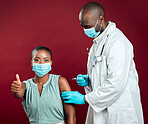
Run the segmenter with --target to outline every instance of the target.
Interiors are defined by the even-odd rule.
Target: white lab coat
[[[94,39],[94,43],[91,48],[89,53],[87,66],[88,70],[88,75],[90,79],[89,86],[86,86],[85,89],[86,94],[85,97],[89,104],[87,116],[85,124],[143,124],[143,115],[140,97],[140,93],[138,83],[138,77],[137,73],[133,59],[133,47],[130,42],[118,28],[117,30],[115,23],[109,22],[109,23],[105,30],[98,37]],[[92,67],[93,62],[92,61],[95,55],[96,56],[94,67]],[[102,52],[102,62],[100,59],[101,50]],[[104,44],[104,49],[102,49]]]

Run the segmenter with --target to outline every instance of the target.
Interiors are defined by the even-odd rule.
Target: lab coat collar
[[[95,43],[100,43],[100,42],[102,39],[104,37],[114,30],[116,28],[116,24],[110,21],[108,22],[109,24],[108,25],[102,33],[92,41]]]

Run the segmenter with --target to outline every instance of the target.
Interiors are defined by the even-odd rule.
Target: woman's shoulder
[[[58,81],[60,90],[61,92],[66,91],[71,91],[70,85],[69,84],[66,78],[61,76],[60,76]]]
[[[59,76],[59,82],[65,82],[66,81],[67,83],[67,79],[65,77],[61,76]]]
[[[53,79],[57,79],[58,80],[61,76],[62,75],[53,74],[49,74],[49,76],[53,81]]]
[[[25,80],[21,83],[24,84],[26,87],[27,90],[30,86],[31,87],[35,85],[33,82],[33,78],[32,78]]]
[[[55,78],[58,79],[59,84],[60,82],[63,83],[67,82],[67,79],[64,77],[60,75],[54,74],[49,74],[51,78]]]
[[[32,78],[25,80],[21,83],[28,83],[32,81],[34,79]]]

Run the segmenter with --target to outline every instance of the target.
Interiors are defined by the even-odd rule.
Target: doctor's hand
[[[12,85],[11,83],[11,90],[13,93],[17,93],[19,90],[21,86],[21,82],[18,74],[16,74],[16,81],[13,81]]]
[[[79,86],[87,86],[88,84],[88,75],[84,75],[80,74],[78,75],[76,80]]]
[[[81,94],[77,91],[66,91],[61,93],[63,94],[61,96],[64,101],[64,103],[68,103],[79,104],[85,104],[84,95]]]

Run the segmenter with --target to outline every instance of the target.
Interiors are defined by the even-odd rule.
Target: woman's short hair
[[[51,57],[51,61],[52,59],[52,53],[50,49],[44,46],[39,46],[35,48],[34,48],[31,53],[31,60],[33,57],[33,52],[36,51],[40,50],[44,50],[48,52],[49,52],[49,53]]]

